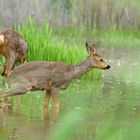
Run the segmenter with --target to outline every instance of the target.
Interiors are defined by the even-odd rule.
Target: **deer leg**
[[[7,68],[7,65],[8,61],[7,63],[8,59],[6,57],[6,61],[3,67],[2,77],[3,76],[5,76],[5,72]]]
[[[24,64],[26,61],[23,57],[22,59],[21,57],[20,64]]]
[[[59,98],[58,93],[59,95],[59,89],[57,88],[52,88],[50,92],[51,92],[51,94],[54,105],[55,108],[59,108]]]
[[[6,105],[5,100],[6,102],[6,97],[18,95],[25,94],[29,91],[27,87],[17,87],[19,88],[11,89],[10,89],[2,93],[3,103],[3,107],[2,108]],[[19,106],[19,101],[18,104]]]
[[[49,90],[47,91],[46,91],[44,103],[45,108],[48,108],[49,100],[50,102],[51,94]]]
[[[11,69],[11,70],[15,69],[15,61]]]
[[[11,52],[11,54],[9,58],[7,58],[4,70],[3,74],[7,76],[11,71],[12,67],[14,67],[15,61],[15,53],[13,52]]]

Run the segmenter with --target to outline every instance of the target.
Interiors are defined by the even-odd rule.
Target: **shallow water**
[[[21,97],[20,108],[17,104],[16,96],[14,99],[14,107],[10,110],[6,112],[0,111],[0,140],[26,140],[30,139],[39,140],[102,140],[124,140],[139,139],[140,122],[139,118],[140,108],[140,73],[139,75],[140,67],[139,55],[140,49],[110,49],[108,53],[103,49],[99,50],[104,53],[108,62],[111,66],[110,70],[104,72],[102,80],[98,81],[80,80],[75,80],[66,91],[61,91],[60,96],[61,107],[60,110],[54,110],[51,102],[48,110],[44,110],[42,105],[43,105],[44,96],[43,92],[37,92],[33,94],[32,93]]]

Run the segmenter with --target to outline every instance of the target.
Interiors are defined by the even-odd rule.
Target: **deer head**
[[[96,53],[95,47],[96,45],[95,44],[89,45],[86,41],[86,49],[89,55],[91,67],[94,68],[102,69],[106,70],[104,69],[109,69],[110,67],[110,65],[107,65],[103,58],[100,54]]]

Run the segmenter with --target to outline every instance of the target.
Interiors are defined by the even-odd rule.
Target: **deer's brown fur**
[[[22,65],[21,65],[17,68],[7,77],[6,82],[8,86],[8,88],[3,95],[4,97],[9,96],[19,95],[27,93],[28,91],[41,90],[46,90],[46,93],[44,105],[47,107],[50,99],[52,97],[54,104],[55,108],[59,108],[59,101],[58,96],[59,90],[64,89],[66,89],[72,80],[79,77],[88,71],[94,68],[103,69],[108,69],[111,67],[110,66],[106,64],[101,56],[95,52],[94,46],[89,46],[86,42],[86,46],[88,54],[89,54],[87,58],[80,64],[75,65],[65,64],[61,62],[55,62],[39,61],[29,62]]]
[[[26,40],[18,33],[12,30],[8,29],[6,30],[5,30],[1,32],[0,33],[0,54],[1,54],[5,57],[6,61],[2,75],[7,76],[11,71],[12,70],[14,69],[16,61],[17,61],[22,64],[24,63],[27,57],[27,50],[28,48]]]

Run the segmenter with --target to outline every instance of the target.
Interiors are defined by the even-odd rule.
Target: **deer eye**
[[[100,58],[100,62],[103,62],[105,60],[101,59]]]

